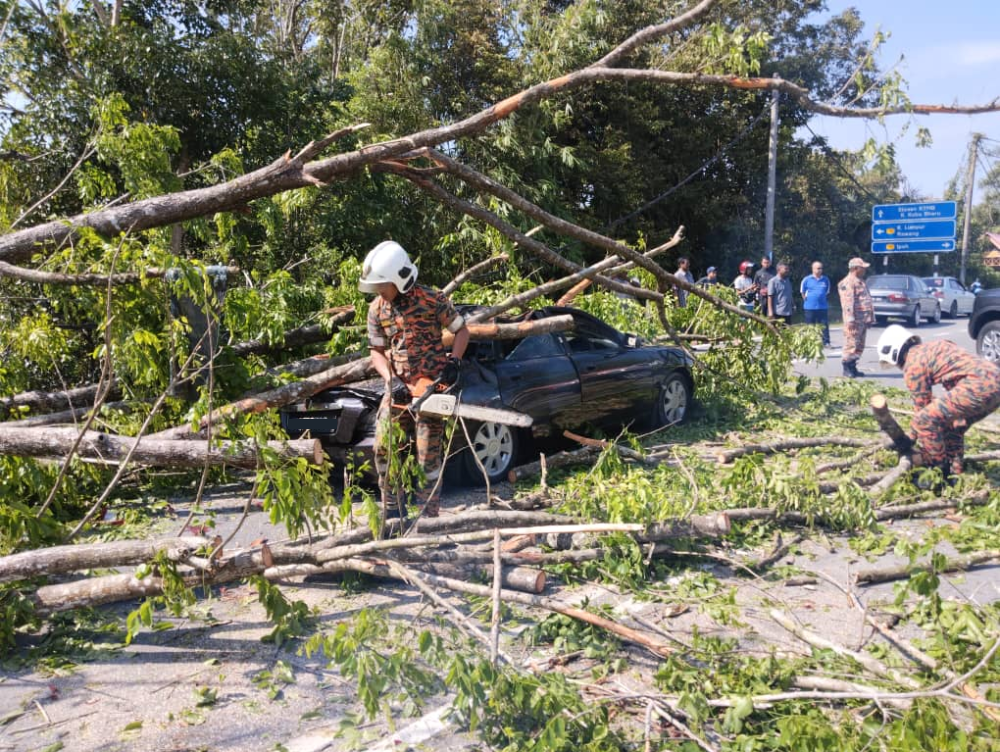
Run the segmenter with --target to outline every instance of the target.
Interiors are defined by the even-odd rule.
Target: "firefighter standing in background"
[[[408,441],[415,441],[417,461],[425,475],[426,485],[415,494],[425,516],[436,517],[440,511],[436,487],[442,464],[442,442],[445,423],[439,418],[414,414],[407,408],[412,398],[419,397],[432,381],[441,376],[441,384],[450,385],[458,380],[461,360],[469,339],[469,333],[464,320],[447,297],[438,291],[416,284],[418,270],[402,247],[393,241],[386,241],[377,245],[365,259],[359,287],[362,292],[378,294],[369,306],[367,325],[372,364],[385,383],[386,396],[378,415],[375,442],[375,462],[381,478],[388,469],[388,432],[390,419],[398,423],[405,431]],[[444,328],[455,335],[450,357],[441,340]],[[406,384],[407,394],[393,394],[393,375]]]
[[[970,425],[986,417],[1000,406],[1000,367],[966,351],[954,343],[942,340],[925,343],[902,326],[892,324],[880,337],[877,347],[880,362],[897,366],[903,370],[904,381],[913,396],[916,412],[911,422],[911,440],[915,442],[925,466],[939,467],[946,476],[959,474],[963,471],[964,435]],[[934,397],[931,390],[940,383],[946,390],[945,396]]]
[[[874,322],[874,311],[872,299],[863,278],[866,270],[870,265],[859,258],[852,258],[848,265],[848,275],[837,285],[842,309],[844,341],[842,356],[842,372],[845,377],[856,378],[865,375],[857,369],[857,361],[863,354],[867,330]]]

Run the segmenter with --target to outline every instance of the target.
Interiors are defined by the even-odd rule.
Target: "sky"
[[[913,104],[982,104],[1000,97],[1000,0],[827,0],[830,12],[839,13],[850,7],[857,8],[865,23],[864,38],[870,40],[878,28],[891,35],[883,47],[878,61],[883,71],[903,57],[898,69],[906,81],[905,88]],[[814,133],[826,137],[833,148],[859,150],[868,138],[895,143],[897,161],[912,186],[926,199],[941,198],[949,181],[960,171],[964,174],[968,164],[968,148],[972,134],[977,132],[1000,142],[1000,113],[981,115],[943,115],[921,116],[897,115],[885,118],[884,123],[816,116],[809,122]],[[933,141],[929,148],[915,146],[917,127],[929,127]],[[984,175],[984,168],[998,161],[984,156],[977,166],[977,181]],[[1000,143],[986,143],[992,147],[1000,147]],[[901,132],[909,122],[908,132]]]

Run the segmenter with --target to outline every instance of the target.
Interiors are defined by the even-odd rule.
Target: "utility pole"
[[[772,92],[770,134],[769,138],[768,171],[768,181],[766,199],[765,232],[764,241],[764,254],[770,260],[773,255],[773,243],[776,188],[776,167],[778,140],[780,91],[775,88]],[[774,74],[773,78],[778,79],[778,75]]]
[[[970,155],[966,181],[966,191],[964,211],[963,232],[959,280],[964,286],[966,281],[966,270],[970,229],[975,173],[979,144],[984,134],[974,133],[970,146]]]

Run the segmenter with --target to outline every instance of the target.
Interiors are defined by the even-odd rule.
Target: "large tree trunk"
[[[210,422],[216,423],[231,415],[249,412],[259,413],[271,408],[279,407],[313,395],[325,389],[376,376],[370,357],[326,370],[297,382],[289,384],[236,401],[215,410],[201,420],[199,430],[208,426]],[[197,433],[187,424],[162,431],[152,435],[153,439],[186,439],[195,437]]]
[[[573,317],[569,315],[559,315],[531,321],[501,324],[485,324],[473,323],[468,325],[470,339],[477,341],[522,339],[526,337],[553,332],[568,331],[574,327]],[[450,346],[454,339],[454,334],[446,330],[443,335],[443,342],[446,347]]]
[[[175,441],[143,437],[130,460],[138,465],[199,468],[207,464],[214,466],[233,466],[248,469],[255,469],[261,461],[258,452],[252,445],[227,442],[211,445],[205,441]],[[69,453],[78,436],[76,428],[34,428],[8,427],[0,424],[0,455],[35,457],[64,457]],[[112,464],[124,459],[136,441],[136,437],[126,437],[90,431],[86,434],[77,449],[77,455],[90,460]],[[325,455],[317,439],[301,439],[287,442],[272,441],[266,446],[283,458],[304,458],[314,464],[321,464]]]

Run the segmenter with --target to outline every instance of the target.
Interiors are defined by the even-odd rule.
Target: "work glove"
[[[446,362],[440,376],[440,381],[443,385],[448,386],[454,385],[460,379],[462,365],[460,360],[453,357],[449,357]]]
[[[400,381],[396,380],[390,384],[391,400],[394,405],[407,405],[411,402],[412,396],[407,386]]]
[[[911,437],[905,435],[894,440],[894,447],[900,454],[908,454],[912,452],[915,442]]]

